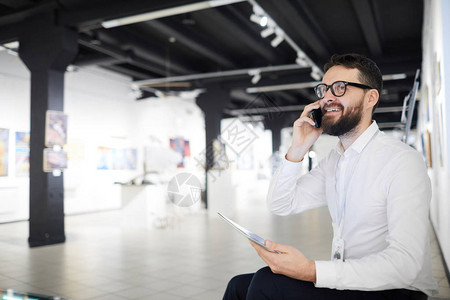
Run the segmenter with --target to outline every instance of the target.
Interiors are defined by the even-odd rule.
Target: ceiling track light
[[[258,24],[260,24],[261,20],[261,17],[255,14],[253,14],[250,16],[250,20],[255,23]]]
[[[304,67],[308,67],[310,64],[306,55],[303,51],[298,51],[297,54],[296,63],[301,66]]]
[[[251,76],[253,76],[251,80],[252,84],[254,84],[258,83],[261,78],[261,74],[260,76],[261,71],[257,69],[253,70],[251,70],[247,73]]]
[[[318,81],[320,81],[322,76],[321,70],[316,66],[312,66],[312,70],[310,74],[310,76],[314,79]]]
[[[323,76],[323,72],[317,66],[303,51],[277,24],[262,8],[257,2],[256,0],[246,0],[251,4],[253,8],[253,14],[261,17],[266,15],[267,19],[267,28],[261,31],[261,37],[266,38],[275,33],[276,37],[271,41],[271,46],[275,48],[282,42],[286,41],[289,46],[297,53],[296,64],[302,67],[310,67],[314,70],[311,72],[311,76],[316,80],[319,80]]]
[[[268,17],[266,16],[262,16],[260,20],[260,26],[264,27],[267,26],[268,22]]]
[[[283,34],[280,34],[276,33],[276,37],[271,41],[271,46],[275,48],[282,42],[284,41],[284,37]]]
[[[265,38],[275,33],[275,29],[272,27],[267,27],[267,28],[262,31],[261,30],[260,36],[261,34],[261,37]]]
[[[299,57],[297,57],[295,61],[298,65],[304,67],[308,67],[309,65],[307,61],[303,58]]]
[[[261,76],[258,72],[258,74],[254,75],[251,80],[252,84],[257,84],[261,78]]]
[[[269,22],[269,18],[265,15],[263,15],[251,14],[250,19],[253,22],[263,27],[267,26]]]

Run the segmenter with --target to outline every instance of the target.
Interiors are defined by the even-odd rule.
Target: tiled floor
[[[31,249],[27,247],[28,222],[20,222],[0,225],[0,287],[50,295],[79,300],[88,299],[104,300],[127,299],[155,299],[159,300],[180,299],[212,300],[221,298],[228,280],[236,274],[255,271],[264,265],[247,241],[219,218],[212,218],[203,212],[184,214],[177,210],[177,214],[171,217],[168,228],[159,229],[131,226],[119,211],[65,217],[67,243]],[[249,229],[266,238],[292,245],[302,250],[306,256],[315,259],[329,259],[329,242],[332,236],[329,216],[326,208],[318,209],[295,216],[283,217],[272,216],[264,209],[264,195],[259,189],[250,192],[251,197],[237,212],[234,219]],[[439,281],[441,291],[437,298],[450,298],[450,290],[436,243],[433,236],[432,250],[434,274]]]

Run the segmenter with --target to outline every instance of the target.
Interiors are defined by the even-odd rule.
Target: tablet
[[[265,240],[259,236],[253,233],[246,229],[241,226],[223,215],[219,212],[218,211],[218,215],[224,219],[229,224],[250,240],[254,242],[262,247],[268,251],[275,253],[280,253],[280,252],[270,249],[265,246]]]

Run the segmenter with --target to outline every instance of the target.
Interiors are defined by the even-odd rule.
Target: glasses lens
[[[346,90],[346,86],[344,82],[340,81],[336,81],[338,82],[333,83],[332,87],[333,89],[334,95],[337,97],[343,96],[344,95]]]
[[[323,98],[326,92],[327,88],[328,87],[324,84],[320,84],[315,87],[315,92],[318,98],[321,99]]]

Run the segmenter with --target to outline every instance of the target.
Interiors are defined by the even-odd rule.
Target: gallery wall
[[[29,81],[29,75],[18,58],[9,54],[4,51],[0,51],[0,128],[8,130],[7,140],[0,141],[0,150],[2,170],[0,175],[0,222],[5,222],[23,219],[28,219],[29,211],[28,203],[29,193],[29,179],[27,175],[21,175],[18,168],[16,173],[16,141],[15,132],[29,132],[29,123],[30,107],[29,100],[30,96]]]
[[[450,150],[448,133],[450,124],[447,120],[447,116],[450,116],[450,82],[450,22],[448,18],[450,14],[450,2],[446,0],[431,0],[425,2],[423,33],[423,55],[420,94],[421,99],[418,118],[418,129],[419,137],[417,147],[422,150],[426,157],[429,168],[429,174],[432,180],[433,193],[430,211],[430,217],[445,259],[448,268],[450,269],[450,202],[448,196],[450,192],[449,156]]]
[[[66,150],[69,156],[68,169],[64,171],[65,215],[122,208],[121,185],[115,182],[126,183],[144,173],[145,151],[155,155],[155,151],[166,154],[174,152],[169,146],[171,137],[190,141],[190,156],[184,159],[185,168],[177,168],[178,161],[164,160],[165,172],[161,172],[161,166],[154,166],[157,161],[153,155],[147,156],[147,169],[160,172],[149,179],[157,183],[166,183],[175,173],[183,171],[201,172],[202,166],[195,162],[191,157],[198,156],[205,147],[203,114],[192,98],[179,98],[169,97],[136,101],[132,91],[130,78],[122,76],[94,67],[78,68],[65,74],[65,92],[64,111],[68,116],[68,126]],[[0,129],[8,129],[8,154],[6,158],[7,172],[0,177],[0,222],[27,220],[29,213],[29,176],[18,176],[15,166],[16,155],[15,132],[29,132],[30,105],[29,82],[29,73],[18,57],[0,50],[0,89]],[[116,156],[124,154],[131,156],[126,158]],[[120,165],[114,163],[123,159],[124,163]]]

